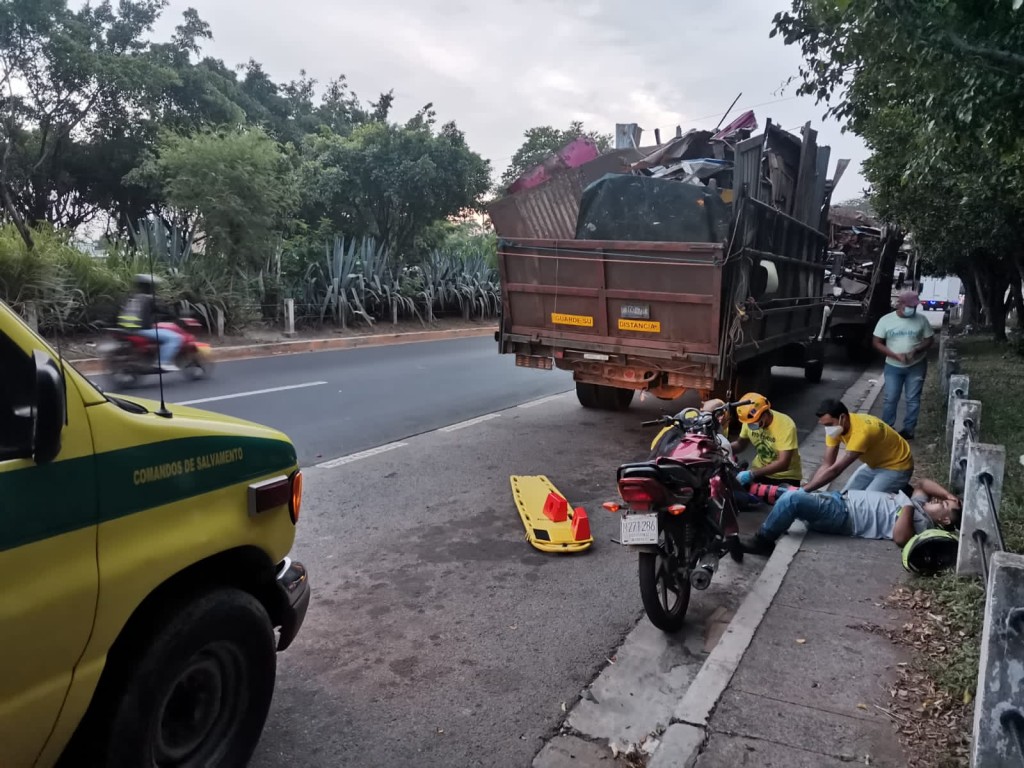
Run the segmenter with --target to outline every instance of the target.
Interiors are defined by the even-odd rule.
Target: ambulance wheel
[[[182,606],[161,628],[141,652],[115,706],[106,742],[104,765],[187,768],[240,766],[247,764],[259,740],[270,707],[276,676],[275,634],[267,611],[254,597],[237,589],[222,589],[204,594]]]

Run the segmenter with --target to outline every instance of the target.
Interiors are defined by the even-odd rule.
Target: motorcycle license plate
[[[657,544],[659,532],[657,512],[648,514],[636,514],[622,515],[620,523],[620,540],[623,545]]]

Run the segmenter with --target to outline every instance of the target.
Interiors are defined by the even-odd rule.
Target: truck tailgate
[[[573,344],[579,348],[671,358],[716,357],[719,353],[723,247],[714,243],[502,239],[497,250],[504,297],[502,333],[544,343]]]

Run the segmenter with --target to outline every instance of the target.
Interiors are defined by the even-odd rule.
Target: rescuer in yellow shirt
[[[749,470],[738,473],[737,478],[741,485],[748,486],[754,481],[776,484],[789,484],[798,485],[802,479],[802,467],[799,452],[799,441],[795,422],[786,414],[772,410],[770,402],[762,394],[748,393],[739,400],[750,403],[736,408],[738,418],[743,425],[738,440],[732,445],[737,455],[752,444],[756,453]]]
[[[894,493],[900,491],[910,481],[914,468],[913,456],[908,442],[883,421],[869,414],[850,413],[846,405],[839,400],[827,399],[819,407],[817,414],[826,431],[826,450],[824,460],[815,474],[805,487],[805,491],[813,491],[826,486],[856,461],[861,461],[862,465],[850,478],[843,490],[868,490]],[[846,449],[839,457],[840,445]]]

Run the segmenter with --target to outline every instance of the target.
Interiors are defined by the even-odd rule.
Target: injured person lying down
[[[935,481],[924,478],[913,478],[905,489],[895,493],[860,490],[809,493],[796,487],[786,489],[778,498],[771,512],[755,535],[741,539],[745,551],[754,554],[767,555],[773,552],[776,540],[787,531],[794,520],[803,520],[811,531],[873,539],[891,539],[901,548],[916,534],[932,528],[960,527],[961,501]]]

